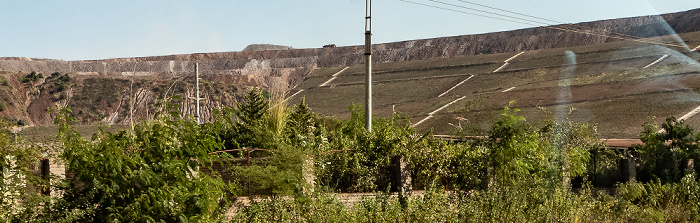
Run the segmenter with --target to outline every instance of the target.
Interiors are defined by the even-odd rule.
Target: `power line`
[[[429,1],[438,3],[455,7],[462,8],[479,12],[484,13],[500,16],[510,18],[525,21],[527,22],[542,23],[540,22],[528,19],[525,19],[507,15],[491,12],[483,10],[476,9],[468,7],[445,2],[436,0],[427,0]]]
[[[523,22],[512,20],[506,19],[490,16],[473,13],[443,7],[425,4],[424,3],[420,3],[408,0],[398,0],[400,1],[428,7],[439,9],[456,12],[471,15],[483,17],[488,18],[505,21],[511,22],[524,24],[528,25],[539,26],[538,24],[535,24]]]
[[[467,7],[439,1],[435,0],[428,0],[431,1],[450,6],[462,8],[503,17],[512,18],[524,21],[519,21],[474,13],[467,12],[460,10],[449,8],[431,5],[407,0],[398,0],[405,2],[418,5],[444,10],[456,12],[471,15],[493,19],[517,23],[535,26],[539,26],[545,28],[578,33],[597,36],[617,39],[633,41],[651,44],[662,45],[674,47],[684,48],[687,46],[657,42],[649,40],[629,38],[608,35],[596,33],[585,31],[576,30],[553,26],[542,26],[539,24],[534,24],[531,22],[538,23],[542,23],[537,21],[510,16],[501,14]]]
[[[552,27],[544,27],[547,28],[551,28],[566,31],[574,32],[592,35],[595,35],[603,37],[620,39],[625,40],[629,40],[662,45],[673,46],[677,47],[684,48],[685,46],[670,44],[649,40],[645,40],[639,41],[639,39],[627,38],[595,33],[589,31],[583,30],[584,31],[571,29]],[[452,6],[466,9],[480,12],[490,14],[511,18],[517,19],[530,22],[541,23],[543,22],[540,22],[528,19],[519,18],[512,16],[481,10],[463,6],[457,5],[436,0],[427,0],[430,1]],[[548,25],[552,25],[554,24],[543,23]],[[493,6],[489,8],[494,8]],[[506,9],[502,11],[507,11]]]
[[[469,1],[463,0],[456,0],[461,2],[478,6],[491,9],[509,13],[527,17],[541,20],[555,23],[553,24],[548,24],[550,25],[561,24],[565,24],[565,22],[539,17],[521,13],[516,12],[498,8]],[[631,35],[620,33],[612,32],[611,30],[611,33],[616,35],[629,37],[630,38],[640,39],[643,37],[639,37]],[[566,25],[570,26],[586,29],[586,27],[580,25],[574,24],[568,24]]]

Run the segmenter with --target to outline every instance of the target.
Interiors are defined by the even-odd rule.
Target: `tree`
[[[295,110],[289,115],[289,119],[286,125],[286,132],[288,140],[291,145],[302,146],[306,143],[313,137],[319,135],[320,126],[315,122],[315,114],[311,110],[305,103],[305,98],[302,98],[301,102],[295,106]]]
[[[254,126],[260,122],[267,111],[269,107],[269,103],[267,99],[263,96],[258,88],[254,88],[245,95],[243,102],[236,103],[237,107],[236,114],[239,119],[242,123],[250,126]]]
[[[275,143],[273,141],[272,133],[266,128],[265,117],[268,113],[269,107],[269,101],[261,94],[261,90],[254,88],[245,95],[243,101],[236,103],[236,108],[234,112],[239,121],[239,122],[235,124],[236,136],[234,136],[240,144],[241,147],[251,147],[266,148],[273,147]]]
[[[525,122],[525,118],[515,115],[520,109],[505,107],[501,112],[501,118],[494,123],[492,130],[489,133],[489,167],[491,170],[489,174],[495,184],[499,186],[510,186],[525,183],[532,183],[542,179],[546,175],[550,157],[551,147],[547,140],[542,140],[541,133]]]
[[[700,140],[700,134],[694,135],[693,128],[674,117],[668,117],[662,125],[662,131],[658,131],[658,126],[652,123],[648,122],[643,125],[644,129],[640,137],[644,145],[636,148],[642,157],[641,163],[642,165],[640,176],[641,180],[650,180],[657,179],[663,182],[677,182],[684,176],[681,166],[682,161],[689,159],[698,159],[698,143]]]

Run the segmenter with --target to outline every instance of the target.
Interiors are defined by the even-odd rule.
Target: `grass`
[[[479,191],[457,191],[429,190],[421,195],[400,198],[394,195],[380,194],[366,198],[351,207],[346,207],[338,198],[328,194],[317,194],[289,199],[273,198],[252,202],[250,206],[239,209],[230,215],[232,221],[289,222],[467,222],[689,222],[698,220],[697,206],[694,202],[698,192],[697,181],[673,184],[635,183],[618,185],[616,189],[617,196],[612,196],[602,192],[595,193],[589,188],[584,188],[576,192],[558,188],[547,188],[542,186],[515,188],[501,188]]]

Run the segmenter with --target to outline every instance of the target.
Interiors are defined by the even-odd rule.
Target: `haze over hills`
[[[494,111],[514,99],[527,118],[537,122],[558,116],[576,120],[597,123],[604,137],[635,137],[648,117],[684,116],[700,105],[698,52],[690,51],[700,44],[700,9],[688,11],[657,16],[647,16],[533,28],[503,32],[406,41],[373,45],[375,68],[375,110],[379,116],[388,116],[395,110],[411,116],[420,132],[432,128],[439,133],[451,133],[461,128],[480,126],[493,117]],[[186,98],[193,96],[193,64],[199,62],[203,83],[203,119],[211,119],[211,109],[232,105],[240,93],[253,86],[288,90],[292,104],[304,97],[313,110],[327,116],[348,117],[348,105],[363,103],[362,79],[364,58],[362,46],[331,47],[310,49],[288,49],[258,45],[241,52],[209,53],[83,61],[68,61],[22,58],[0,58],[0,74],[9,81],[0,88],[0,94],[6,107],[0,114],[34,125],[51,125],[53,117],[46,110],[58,106],[70,106],[82,123],[125,124],[129,119],[129,105],[133,100],[135,117],[146,117],[158,110],[160,100],[173,94]],[[615,38],[616,33],[676,45],[689,46],[681,47],[646,43]],[[193,100],[178,101],[184,115],[194,112]],[[18,81],[32,71],[43,74],[43,78],[23,83]],[[70,81],[64,84],[58,76],[50,77],[53,72],[70,75]],[[688,116],[687,121],[700,128],[700,117]],[[574,27],[586,32],[565,31]]]

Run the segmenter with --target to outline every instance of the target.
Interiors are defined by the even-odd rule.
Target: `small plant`
[[[69,75],[68,74],[62,75],[60,73],[56,72],[51,74],[52,79],[53,78],[58,78],[54,81],[53,85],[54,89],[50,92],[52,93],[56,93],[64,91],[67,87],[67,86],[71,79]],[[64,98],[60,98],[59,100],[66,99]]]
[[[43,78],[43,74],[39,73],[37,73],[34,71],[33,71],[29,74],[24,76],[20,76],[19,79],[19,80],[21,83],[34,82],[38,80],[39,79]]]

